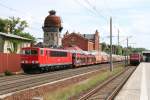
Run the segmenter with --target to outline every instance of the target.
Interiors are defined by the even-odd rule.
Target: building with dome
[[[42,28],[43,28],[44,34],[44,41],[43,42],[45,43],[43,43],[45,47],[57,47],[61,45],[61,40],[60,33],[62,29],[61,22],[61,18],[58,16],[56,16],[56,12],[54,10],[50,10],[52,11],[49,11],[49,15],[45,18],[44,25]]]

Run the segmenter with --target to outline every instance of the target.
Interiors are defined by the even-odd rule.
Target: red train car
[[[68,67],[78,67],[82,66],[95,64],[102,63],[107,63],[109,62],[109,58],[108,54],[104,53],[98,54],[100,53],[93,53],[93,54],[90,52],[79,50],[72,50],[56,49],[48,48],[30,47],[25,47],[27,48],[22,48],[21,61],[21,66],[24,71],[24,72],[29,73],[27,72],[32,72],[36,71],[41,72],[52,70],[60,69]],[[116,59],[119,57],[118,56],[114,56],[114,61],[118,61],[120,59]]]
[[[91,65],[96,63],[96,59],[94,55],[90,54],[82,53],[77,52],[79,53],[73,53],[73,66],[76,67],[88,65]]]
[[[21,66],[25,72],[29,72],[31,69],[31,71],[35,70],[42,71],[47,71],[53,69],[58,69],[68,66],[72,65],[72,55],[71,53],[66,51],[66,50],[57,49],[41,48],[31,47],[27,47],[29,48],[22,48],[21,60],[22,62],[21,61]]]
[[[86,55],[85,55],[81,53],[72,53],[73,55],[73,65],[74,67],[78,67],[81,66],[86,65],[86,59],[87,59]]]
[[[141,61],[142,57],[140,53],[134,53],[130,54],[130,64],[133,65],[138,65]]]
[[[103,52],[101,52],[102,59],[101,63],[108,63],[109,61],[109,55],[107,53]]]
[[[26,72],[41,71],[39,72],[47,71],[55,69],[61,69],[67,67],[76,67],[88,65],[94,64],[96,63],[96,59],[95,55],[89,54],[88,52],[80,51],[82,52],[77,51],[73,52],[69,50],[57,49],[44,48],[32,47],[28,47],[26,48],[22,48],[21,61],[21,66],[25,73]]]

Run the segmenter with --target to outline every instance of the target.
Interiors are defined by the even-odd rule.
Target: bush
[[[7,70],[3,73],[7,76],[10,76],[14,74],[10,71]]]

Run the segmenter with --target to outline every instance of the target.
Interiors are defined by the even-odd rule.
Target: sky
[[[120,40],[120,45],[125,46],[126,46],[126,38],[129,37],[129,46],[136,47],[141,47],[145,48],[150,49],[150,27],[149,29],[150,23],[150,19],[149,21],[150,15],[150,0],[0,0],[0,18],[8,18],[11,16],[19,17],[24,20],[28,21],[29,27],[25,31],[30,33],[37,38],[43,38],[43,32],[42,28],[44,21],[45,17],[48,16],[48,12],[53,9],[54,10],[56,10],[56,14],[61,17],[62,20],[63,30],[61,33],[62,37],[67,30],[71,33],[72,32],[79,32],[82,34],[91,34],[95,33],[96,30],[98,30],[100,34],[100,42],[105,42],[109,44],[109,28],[110,30],[109,21],[110,17],[112,17],[113,26],[113,44],[117,44],[117,38],[118,30],[119,28]],[[42,40],[37,40],[40,41]]]

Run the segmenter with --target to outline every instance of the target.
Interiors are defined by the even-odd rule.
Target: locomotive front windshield
[[[29,55],[37,55],[39,53],[37,52],[39,51],[35,50],[25,49],[27,50],[23,50],[22,53],[22,54]]]

